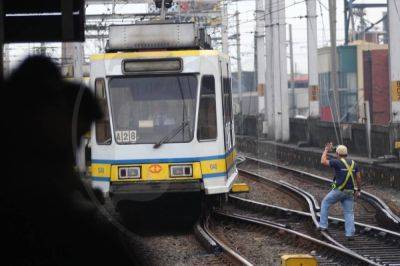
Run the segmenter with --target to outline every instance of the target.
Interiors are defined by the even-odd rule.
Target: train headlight
[[[141,170],[139,166],[133,166],[131,167],[119,167],[119,173],[118,178],[121,179],[136,179],[141,177]]]
[[[192,165],[174,165],[170,166],[170,176],[173,177],[190,177],[194,174],[193,173]]]

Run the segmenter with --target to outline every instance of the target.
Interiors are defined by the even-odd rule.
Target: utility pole
[[[278,1],[279,5],[278,19],[279,27],[279,44],[280,82],[280,90],[279,90],[281,102],[280,108],[281,116],[280,114],[281,122],[281,126],[280,131],[281,135],[280,140],[284,142],[289,141],[290,137],[289,111],[288,85],[287,64],[287,51],[286,47],[287,43],[286,34],[285,0]],[[278,113],[279,116],[279,110]]]
[[[166,16],[166,13],[165,0],[162,0],[161,3],[160,16],[160,20],[165,20]]]
[[[398,0],[388,0],[389,29],[389,56],[390,68],[391,94],[391,123],[400,123],[400,31],[399,33],[400,25],[400,4]]]
[[[271,0],[271,13],[272,41],[273,41],[272,48],[272,67],[274,68],[272,76],[273,92],[274,116],[274,122],[273,126],[274,130],[274,141],[288,141],[290,136],[289,131],[289,118],[288,89],[287,66],[286,37],[285,10],[285,0]]]
[[[255,45],[255,65],[257,81],[257,92],[265,91],[265,68],[266,64],[265,55],[265,32],[264,9],[264,0],[256,0],[256,8],[255,12],[256,20]]]
[[[268,121],[268,137],[277,141],[288,141],[290,136],[289,127],[288,85],[287,70],[286,34],[285,13],[285,0],[271,0],[266,2],[266,51],[267,55],[266,80],[266,98]]]
[[[237,77],[239,96],[239,102],[240,110],[241,114],[243,114],[242,109],[242,77],[241,58],[241,53],[240,44],[241,46],[240,28],[239,13],[237,10],[235,14],[236,20],[236,41],[237,61]]]
[[[318,77],[318,65],[317,34],[317,23],[316,4],[316,0],[309,0],[306,2],[307,6],[307,38],[308,60],[308,67],[309,89],[309,113],[310,117],[314,118],[319,117],[319,97],[320,95]]]
[[[273,128],[274,130],[273,135],[275,141],[281,141],[281,134],[282,124],[281,117],[282,113],[280,87],[280,76],[281,72],[280,67],[280,50],[279,21],[278,13],[279,11],[279,0],[271,0],[271,16],[272,38],[272,63],[271,67],[274,68],[272,76],[272,84],[274,107],[273,114],[274,112],[274,121]]]
[[[295,83],[294,79],[295,79],[294,71],[294,67],[293,48],[293,43],[292,30],[292,26],[293,25],[289,24],[289,34],[290,58],[290,67],[291,75],[290,82],[292,94],[291,114],[291,117],[295,117],[296,113],[296,106]]]
[[[221,3],[221,28],[222,48],[222,52],[227,55],[229,54],[228,35],[228,18],[227,5],[226,0],[222,0]]]
[[[272,31],[273,27],[271,17],[271,9],[272,5],[271,0],[265,0],[265,44],[266,60],[265,79],[264,100],[265,110],[264,108],[265,116],[265,120],[263,127],[263,133],[268,135],[269,140],[270,139],[274,138],[274,106],[273,81],[274,67],[272,58],[273,52],[272,53],[273,45]]]
[[[83,43],[74,42],[70,42],[70,43],[66,42],[62,43],[62,65],[65,66],[72,66],[73,72],[73,77],[76,78],[81,78],[83,75],[83,69],[82,69],[84,61],[84,50]]]
[[[336,0],[329,0],[329,11],[330,27],[331,61],[331,87],[333,90],[333,100],[334,104],[333,109],[333,122],[337,121],[339,126],[340,138],[338,136],[338,140],[342,143],[342,139],[340,125],[340,109],[339,96],[337,82],[337,56],[336,49],[337,51],[336,42]]]

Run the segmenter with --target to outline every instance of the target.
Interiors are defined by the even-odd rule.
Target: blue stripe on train
[[[105,164],[130,164],[151,163],[183,163],[197,161],[215,160],[218,159],[224,159],[235,149],[232,149],[223,155],[210,156],[200,157],[178,158],[169,158],[151,159],[147,159],[125,160],[110,160],[94,159],[93,158],[92,163]]]
[[[110,178],[108,177],[100,177],[92,176],[91,179],[92,177],[92,181],[107,182],[111,181],[110,180]]]

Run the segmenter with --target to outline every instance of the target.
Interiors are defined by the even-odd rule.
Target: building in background
[[[308,87],[308,74],[295,74],[294,81],[294,89],[291,89],[291,80],[288,81],[289,105],[290,117],[303,117],[305,118],[309,116]]]
[[[242,112],[240,112],[240,105],[237,78],[237,72],[232,72],[232,86],[234,110],[235,114],[241,113],[244,115],[251,115],[253,116],[264,113],[264,88],[257,88],[254,71],[242,71]],[[292,110],[291,117],[300,116],[307,117],[309,112],[308,95],[308,75],[304,74],[296,74],[294,81],[294,90],[290,89],[291,81],[288,79],[289,95],[289,109]]]

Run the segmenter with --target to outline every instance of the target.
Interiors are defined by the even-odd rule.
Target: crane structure
[[[381,1],[373,3],[360,3],[356,0],[344,0],[344,12],[345,40],[345,44],[358,39],[365,39],[365,35],[378,24],[387,20],[387,14],[383,14],[381,18],[374,22],[368,21],[366,18],[366,9],[387,8],[387,3]],[[387,37],[385,37],[383,42],[387,42]],[[358,21],[358,25],[356,25],[356,18]],[[382,33],[386,36],[388,34]]]

